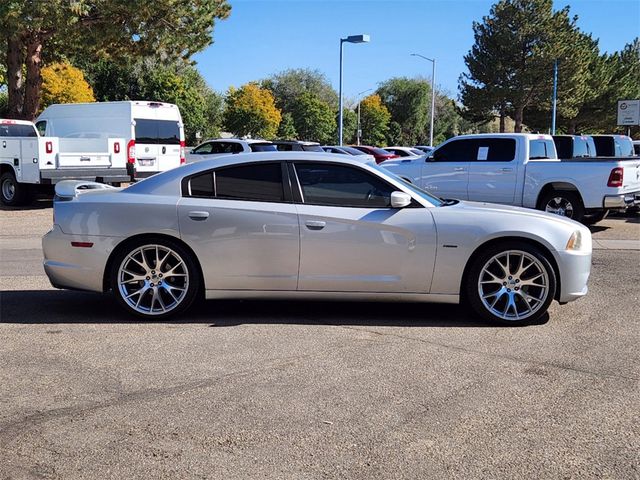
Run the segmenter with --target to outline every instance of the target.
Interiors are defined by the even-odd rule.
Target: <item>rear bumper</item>
[[[621,194],[613,195],[606,195],[603,200],[603,208],[608,209],[623,209],[634,206],[640,205],[640,190],[635,192],[629,192]]]
[[[50,231],[43,236],[42,242],[44,258],[43,267],[52,285],[57,288],[62,288],[102,292],[105,267],[110,253],[120,240],[114,237],[68,235],[63,232],[58,225],[54,225]],[[75,247],[71,245],[71,241],[84,242],[89,242],[93,244],[91,248]]]
[[[561,303],[567,303],[578,299],[587,294],[588,290],[587,285],[591,269],[591,252],[560,251],[555,253],[560,275],[560,284],[561,288],[558,300]]]
[[[42,184],[54,184],[64,180],[80,180],[95,181],[101,183],[107,183],[128,182],[130,178],[125,167],[121,168],[69,169],[41,170],[40,175]]]

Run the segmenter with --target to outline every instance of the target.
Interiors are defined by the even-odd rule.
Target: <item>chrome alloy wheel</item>
[[[478,282],[478,290],[480,298],[485,308],[494,315],[505,321],[522,320],[535,314],[545,302],[549,294],[549,277],[545,267],[541,261],[529,253],[519,250],[508,250],[495,255],[487,261],[481,271]]]
[[[574,208],[572,204],[567,198],[561,197],[552,197],[547,203],[545,207],[545,212],[551,213],[571,218],[573,218]]]
[[[4,178],[6,179],[2,182],[2,192],[3,198],[4,198],[9,201],[11,201],[14,199],[15,193],[16,188],[14,182],[8,178]]]
[[[189,287],[189,273],[184,261],[177,252],[165,246],[152,244],[139,247],[134,250],[125,257],[120,266],[117,274],[118,290],[124,301],[134,310],[145,315],[157,315],[164,314],[176,308],[182,302],[186,295]]]

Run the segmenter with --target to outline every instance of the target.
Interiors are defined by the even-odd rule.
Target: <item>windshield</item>
[[[404,179],[396,175],[392,172],[381,166],[372,163],[368,164],[368,165],[386,175],[401,183],[409,190],[413,193],[422,198],[430,203],[435,206],[443,206],[448,204],[445,201],[420,188],[413,184],[408,182]]]

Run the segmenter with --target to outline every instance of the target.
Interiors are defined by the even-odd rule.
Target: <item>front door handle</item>
[[[306,227],[310,230],[319,230],[323,229],[326,225],[326,221],[319,221],[309,220],[305,222]]]
[[[195,221],[202,221],[206,220],[209,216],[209,212],[203,211],[190,211],[188,214],[189,218],[190,218]]]
[[[454,167],[454,169],[452,170],[457,171],[465,171],[465,168],[463,167]]]
[[[503,172],[511,172],[514,170],[511,168],[501,168],[500,171]]]

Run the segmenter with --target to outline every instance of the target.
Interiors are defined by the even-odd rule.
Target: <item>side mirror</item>
[[[399,191],[395,191],[391,193],[391,208],[403,208],[408,206],[411,204],[412,198],[409,194]]]

